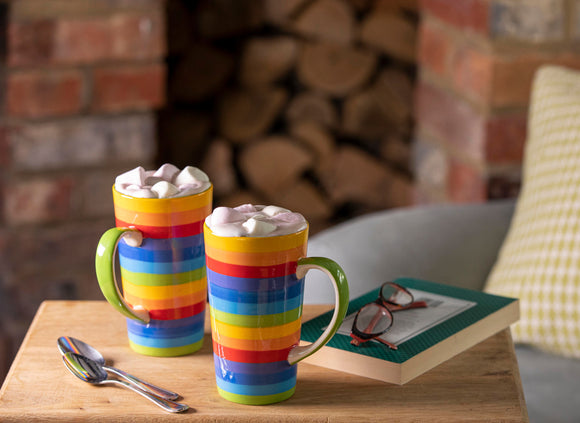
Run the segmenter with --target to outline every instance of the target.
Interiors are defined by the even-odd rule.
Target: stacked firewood
[[[303,213],[311,223],[314,231],[353,215],[410,204],[412,188],[409,161],[412,128],[412,95],[415,76],[416,0],[325,0],[199,1],[193,6],[175,0],[169,2],[169,108],[161,114],[162,159],[181,165],[194,162],[209,174],[214,184],[216,205],[238,205],[245,202],[279,205]],[[183,44],[185,37],[193,41]]]

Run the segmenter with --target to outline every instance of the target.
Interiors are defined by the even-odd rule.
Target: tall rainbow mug
[[[205,306],[207,297],[207,290],[203,230],[203,222],[212,210],[212,185],[207,190],[188,196],[162,199],[138,198],[122,194],[113,187],[116,227],[108,230],[102,235],[97,248],[95,263],[98,282],[107,301],[118,311],[127,317],[127,328],[130,347],[137,353],[153,356],[178,356],[192,353],[202,348],[204,332]],[[123,293],[119,289],[115,273],[115,258],[118,251]]]
[[[296,388],[297,362],[316,352],[330,340],[342,322],[348,306],[349,292],[346,277],[339,265],[330,259],[319,257],[306,258],[308,228],[292,234],[267,237],[225,237],[214,234],[208,226],[204,225],[211,326],[217,391],[222,397],[233,402],[251,405],[262,405],[284,401],[292,396]],[[319,269],[327,274],[333,285],[335,294],[335,305],[334,314],[330,324],[317,341],[309,345],[299,346],[305,274],[309,269]]]

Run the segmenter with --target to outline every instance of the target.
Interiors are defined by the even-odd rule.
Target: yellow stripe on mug
[[[216,319],[212,316],[210,320],[212,328],[215,332],[231,338],[254,340],[265,339],[271,339],[284,337],[296,332],[301,326],[301,319],[283,325],[268,327],[254,328],[250,328],[233,325],[222,322]]]
[[[305,250],[308,234],[308,228],[298,232],[287,235],[283,235],[274,237],[221,237],[216,235],[204,224],[205,245],[221,250],[238,252],[259,253],[267,253],[275,251],[284,251],[303,246]]]
[[[206,291],[206,277],[186,283],[174,285],[156,286],[136,285],[124,279],[122,282],[124,291],[135,297],[157,300],[170,299],[176,297],[180,297],[197,293],[197,292]]]

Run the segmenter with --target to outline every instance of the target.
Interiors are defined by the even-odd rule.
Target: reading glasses
[[[355,317],[350,335],[352,339],[351,344],[356,346],[374,339],[384,344],[395,351],[397,346],[379,337],[387,332],[393,324],[393,312],[417,308],[426,308],[428,304],[424,301],[414,301],[413,295],[405,287],[393,282],[385,282],[381,287],[379,293],[379,297],[373,302],[367,304],[359,309]]]

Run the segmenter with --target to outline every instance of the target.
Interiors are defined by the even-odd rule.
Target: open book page
[[[393,312],[393,325],[381,338],[397,346],[431,328],[477,305],[477,302],[468,301],[451,297],[413,289],[408,290],[413,294],[415,301],[425,301],[428,305],[428,307]],[[337,332],[349,337],[356,312],[347,316]]]

